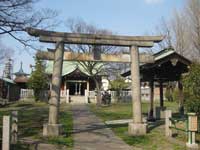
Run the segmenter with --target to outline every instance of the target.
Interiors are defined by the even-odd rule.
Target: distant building
[[[5,102],[6,99],[7,103],[9,101],[15,101],[19,99],[20,97],[20,88],[18,87],[14,81],[8,78],[0,78],[0,103]]]
[[[22,89],[26,89],[27,87],[28,78],[28,74],[23,71],[22,65],[23,65],[21,61],[21,65],[19,71],[14,73],[15,77],[14,82]]]

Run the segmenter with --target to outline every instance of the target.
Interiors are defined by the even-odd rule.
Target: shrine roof
[[[85,69],[84,68],[79,62],[75,61],[63,61],[63,65],[62,76],[64,76],[69,74],[73,72],[78,69],[79,70],[84,74],[88,76],[90,76],[89,72],[85,71],[87,70]],[[48,74],[52,74],[53,70],[53,61],[47,61],[45,72]],[[100,65],[96,65],[96,69],[98,69],[99,66],[103,64],[101,63],[97,63]]]
[[[184,73],[188,71],[188,67],[191,63],[191,61],[174,51],[174,49],[170,48],[168,48],[154,54],[154,56],[155,62],[151,64],[140,64],[140,72],[142,76],[142,80],[149,80],[153,78],[155,79],[153,80],[160,80],[160,79],[168,81],[174,81],[179,79],[182,73]],[[125,72],[122,74],[120,74],[124,77],[129,76],[131,73],[130,69],[129,71]]]

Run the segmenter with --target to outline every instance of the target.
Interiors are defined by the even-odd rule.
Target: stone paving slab
[[[88,107],[85,105],[74,105],[72,106],[74,129],[73,133],[74,139],[74,150],[132,150],[133,148],[128,145],[124,142],[112,132],[112,130],[106,127],[104,123],[96,116],[91,112],[90,112]]]

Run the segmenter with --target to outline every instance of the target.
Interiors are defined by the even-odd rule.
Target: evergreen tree
[[[198,63],[194,63],[190,66],[189,73],[187,75],[183,77],[184,93],[186,95],[184,95],[186,103],[186,107],[188,111],[192,112],[196,112],[199,116],[200,114],[200,64]]]
[[[34,93],[35,100],[37,101],[41,98],[40,97],[41,92],[45,92],[43,91],[48,88],[48,80],[47,75],[46,75],[44,70],[45,70],[43,63],[41,60],[36,59],[35,71],[33,71],[30,78],[29,79],[28,83],[30,88],[33,89]]]

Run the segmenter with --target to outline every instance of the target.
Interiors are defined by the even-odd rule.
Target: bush
[[[184,91],[185,103],[186,101],[185,105],[188,111],[198,113],[196,114],[200,114],[200,64],[198,63],[193,63],[190,67],[189,71],[187,75],[183,76],[183,81]]]

